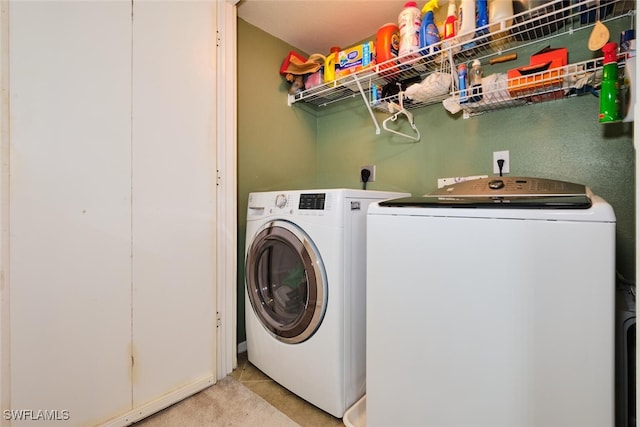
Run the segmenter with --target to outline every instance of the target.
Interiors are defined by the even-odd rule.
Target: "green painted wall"
[[[238,326],[237,330],[238,342],[245,341],[244,304],[244,260],[247,201],[249,192],[303,188],[317,188],[318,183],[317,140],[317,116],[315,112],[299,108],[292,108],[287,105],[288,83],[277,73],[288,52],[295,48],[243,21],[238,19],[238,216]]]
[[[362,100],[345,101],[316,111],[303,104],[286,105],[287,83],[276,73],[289,50],[296,49],[239,20],[239,243],[239,259],[243,261],[246,217],[247,192],[274,189],[337,187],[359,188],[359,166],[367,164],[376,164],[376,182],[368,184],[369,189],[407,191],[417,195],[436,189],[437,178],[481,174],[492,175],[492,152],[500,150],[510,150],[511,175],[535,176],[584,183],[612,204],[617,216],[617,268],[627,279],[635,278],[635,172],[632,124],[601,125],[597,121],[599,99],[591,95],[492,112],[466,119],[461,115],[451,116],[440,104],[411,111],[423,138],[416,143],[386,132],[376,135],[374,125]],[[585,48],[588,32],[579,32],[571,36],[553,40],[551,45],[569,47],[569,61],[575,62],[591,58],[592,54]],[[244,265],[239,265],[238,302],[238,342],[244,341]],[[528,56],[540,47],[534,46],[519,52],[519,61],[485,68],[485,75],[528,62]],[[379,123],[387,117],[381,113],[374,113]],[[611,28],[612,34],[617,34],[617,28]],[[260,64],[259,70],[251,65]]]

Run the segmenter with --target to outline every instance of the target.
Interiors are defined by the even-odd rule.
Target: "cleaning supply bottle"
[[[448,10],[447,13],[447,17],[444,23],[444,33],[442,39],[445,40],[455,37],[457,30],[457,26],[458,20],[456,12],[456,7],[455,0],[449,0]]]
[[[338,56],[341,48],[335,46],[330,48],[330,53],[325,58],[324,66],[323,75],[324,82],[330,82],[336,79],[335,72],[336,65],[338,62]]]
[[[437,27],[434,21],[434,14],[433,10],[438,7],[438,0],[431,0],[425,4],[422,10],[424,14],[421,23],[419,35],[419,44],[421,52],[423,55],[428,53],[428,47],[437,44],[440,40],[440,35]],[[437,47],[434,52],[438,50]]]
[[[487,0],[477,0],[476,5],[477,6],[476,25],[477,30],[476,32],[476,36],[480,36],[489,32],[488,28],[481,28],[488,25],[489,21],[488,13]]]
[[[514,14],[512,1],[498,0],[489,0],[489,8],[488,21],[491,25],[490,28],[490,32],[495,33],[493,32],[503,31],[514,23],[512,18]]]
[[[599,122],[602,123],[612,122],[621,120],[619,106],[618,95],[619,87],[617,57],[617,42],[611,42],[604,45],[602,49],[604,55],[602,80],[600,94],[600,101]]]
[[[462,0],[459,9],[459,23],[458,36],[457,36],[459,43],[463,44],[474,38],[475,34],[476,23],[475,0]]]
[[[415,1],[410,1],[405,4],[403,9],[399,15],[398,22],[400,41],[398,54],[400,63],[411,63],[420,57],[419,52],[419,35],[421,20],[421,13]]]
[[[480,61],[476,59],[472,62],[472,67],[469,73],[470,88],[468,89],[469,95],[469,102],[479,102],[483,98],[482,91],[482,78],[483,72]]]
[[[467,97],[467,65],[463,63],[458,65],[457,69],[458,79],[459,101],[460,104],[468,102]]]
[[[387,23],[379,28],[376,34],[375,48],[376,56],[376,62],[379,66],[381,71],[383,70],[386,72],[381,72],[381,75],[386,76],[392,75],[397,69],[394,64],[399,52],[399,27],[394,23]]]

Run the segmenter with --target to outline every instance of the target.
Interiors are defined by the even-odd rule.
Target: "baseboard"
[[[244,341],[242,342],[237,344],[237,352],[238,354],[242,353],[247,352],[247,345],[246,341]]]
[[[206,377],[186,385],[170,393],[136,408],[103,424],[102,427],[120,427],[129,425],[168,407],[212,385],[216,382],[214,377]]]

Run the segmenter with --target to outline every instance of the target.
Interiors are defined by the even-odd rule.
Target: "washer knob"
[[[284,194],[278,194],[275,200],[275,204],[277,208],[281,208],[280,209],[285,207],[287,203],[287,196]]]
[[[504,187],[505,185],[503,180],[495,179],[497,180],[492,180],[488,182],[489,189],[496,190]]]

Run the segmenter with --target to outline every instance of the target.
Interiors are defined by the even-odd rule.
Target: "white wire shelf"
[[[542,102],[591,93],[594,87],[600,86],[602,78],[602,58],[598,58],[544,71],[513,79],[499,78],[489,81],[483,78],[482,91],[465,90],[463,94],[459,91],[455,91],[452,96],[459,100],[462,95],[465,102],[459,104],[464,113],[469,116],[475,115],[489,111]]]
[[[402,57],[381,63],[331,82],[288,96],[289,105],[301,101],[320,107],[325,107],[337,102],[362,95],[368,102],[367,107],[385,111],[388,102],[397,102],[397,95],[390,94],[373,100],[373,90],[413,81],[418,82],[437,72],[451,75],[451,64],[470,61],[474,59],[482,60],[502,55],[541,41],[591,28],[599,18],[602,23],[627,17],[635,17],[635,0],[582,0],[574,3],[569,0],[556,0],[477,29],[474,38],[463,40],[464,35],[432,45],[417,58]],[[541,72],[528,76],[538,80],[534,87],[514,87],[513,82],[500,80],[486,85],[483,80],[483,101],[460,104],[466,116],[488,111],[550,100],[578,91],[585,85],[580,76],[588,74],[597,79],[602,67],[597,60],[591,60],[552,70]],[[431,95],[422,96],[419,102],[405,102],[405,108],[411,109],[432,105],[451,97],[460,97],[455,84],[451,84],[447,92],[440,91]],[[561,77],[548,72],[557,71]]]

